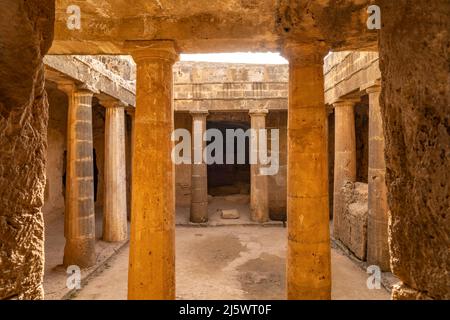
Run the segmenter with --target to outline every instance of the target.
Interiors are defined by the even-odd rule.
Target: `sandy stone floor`
[[[178,226],[176,233],[176,273],[177,299],[285,299],[285,267],[286,245],[286,229],[279,226],[228,226],[203,228],[195,227],[184,227]],[[390,295],[385,289],[369,290],[366,286],[367,274],[358,267],[337,249],[332,249],[332,274],[333,280],[332,299],[357,299],[382,300],[389,299]],[[106,268],[91,277],[85,287],[74,295],[73,299],[126,299],[127,285],[128,253],[128,246],[124,246],[117,255],[107,262]]]
[[[57,300],[69,293],[66,283],[68,276],[65,269],[62,265],[63,260],[65,239],[64,236],[64,218],[62,214],[57,212],[50,215],[45,216],[45,235],[46,239],[45,244],[45,266],[44,283],[45,299],[50,300]],[[83,279],[96,271],[96,269],[122,248],[127,242],[109,243],[101,240],[102,234],[102,218],[101,214],[96,214],[96,255],[96,265],[90,268],[81,271]]]

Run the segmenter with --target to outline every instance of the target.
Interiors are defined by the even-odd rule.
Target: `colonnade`
[[[179,57],[173,41],[157,41],[144,44],[130,44],[130,51],[137,65],[137,91],[133,125],[132,170],[132,203],[128,293],[129,299],[175,299],[175,200],[174,185],[175,173],[171,155],[173,144],[171,137],[174,128],[173,83],[172,67]],[[323,58],[327,51],[322,48],[290,43],[285,46],[284,52],[290,63],[289,83],[287,204],[288,218],[287,295],[288,299],[331,299],[331,256],[329,222],[327,127],[327,113],[324,100]],[[93,91],[66,84],[61,86],[69,97],[68,159],[65,263],[89,266],[95,262],[95,231],[92,160],[92,129],[91,106]],[[105,164],[105,185],[104,240],[121,241],[127,237],[126,210],[124,124],[125,108],[119,101],[105,100],[106,113]],[[382,128],[380,122],[378,97],[379,86],[367,88],[371,105],[369,149],[372,154],[369,166],[369,189],[373,190],[369,199],[369,230],[373,230],[368,248],[370,261],[379,262],[385,258],[384,247],[386,216]],[[341,101],[335,104],[336,122],[335,194],[339,198],[339,189],[346,180],[354,181],[356,173],[354,118],[354,101]],[[192,168],[192,194],[190,221],[203,222],[208,221],[207,166],[202,157],[197,160],[194,156]],[[268,194],[267,177],[260,174],[260,162],[251,166],[251,216],[254,221],[263,222],[268,220]],[[194,111],[192,115],[193,137],[202,136],[206,129],[207,113]],[[267,111],[251,110],[250,115],[252,129],[264,129]],[[335,201],[334,216],[334,231],[338,235],[340,214],[339,201]],[[192,154],[196,154],[196,142]]]
[[[388,217],[387,190],[385,182],[385,175],[386,169],[384,155],[385,146],[380,106],[380,100],[381,84],[376,81],[365,85],[361,89],[362,95],[367,94],[369,98],[369,124],[368,151],[369,155],[368,172],[368,210],[367,233],[367,262],[371,265],[378,265],[382,271],[390,271],[388,239]],[[359,99],[349,98],[351,99],[341,98],[333,105],[335,113],[335,148],[334,171],[334,193],[333,226],[334,237],[339,240],[343,227],[341,222],[343,218],[345,206],[342,192],[342,188],[346,182],[356,182],[356,142],[354,109]]]
[[[96,262],[95,233],[94,184],[92,109],[93,96],[98,93],[83,84],[78,84],[74,81],[65,80],[58,83],[58,88],[66,94],[68,99],[67,140],[67,158],[64,227],[65,242],[63,265],[76,265],[82,268],[93,266]],[[103,218],[103,240],[113,242],[126,240],[128,236],[127,222],[126,179],[125,135],[125,105],[117,99],[99,94],[98,98],[101,104],[106,108],[105,127],[105,170],[104,174],[105,184]]]

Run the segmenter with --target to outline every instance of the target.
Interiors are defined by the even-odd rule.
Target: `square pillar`
[[[169,41],[136,41],[129,43],[131,53],[137,65],[137,85],[134,136],[133,161],[132,201],[128,293],[128,299],[175,299],[175,218],[174,165],[171,159],[172,145],[171,136],[174,126],[173,103],[173,77],[172,68],[178,56],[173,42]]]
[[[251,179],[250,202],[251,220],[256,222],[263,223],[269,221],[268,187],[268,176],[260,173],[261,166],[259,155],[253,160],[257,163],[251,163]],[[250,110],[249,114],[251,119],[251,126],[252,132],[250,146],[251,150],[259,151],[259,130],[266,129],[266,117],[268,113],[268,110],[260,109],[255,110]]]
[[[66,190],[65,203],[65,217],[64,233],[66,240],[64,251],[64,259],[63,263],[65,266],[76,265],[82,268],[89,267],[95,264],[96,260],[95,247],[95,223],[94,200],[93,161],[92,105],[93,92],[86,87],[76,85],[71,82],[58,84],[58,88],[66,93],[68,97],[67,146]]]
[[[390,271],[390,255],[388,241],[388,223],[389,209],[387,199],[387,190],[385,178],[386,168],[384,155],[385,145],[383,126],[380,107],[380,100],[381,84],[375,83],[365,89],[369,97],[369,149],[368,204],[369,208],[368,223],[367,262],[372,265],[378,265],[382,271]]]
[[[191,177],[191,196],[190,217],[190,221],[194,223],[204,223],[208,221],[208,204],[207,181],[207,165],[204,160],[203,155],[203,150],[205,149],[206,143],[204,139],[203,139],[206,132],[206,120],[208,113],[207,111],[191,111],[190,113],[192,117],[192,154]]]
[[[101,104],[106,108],[105,127],[105,149],[104,182],[104,199],[103,222],[103,241],[116,242],[126,240],[128,236],[127,217],[126,180],[125,137],[125,105],[119,101],[111,98],[100,99]]]
[[[340,239],[340,234],[342,226],[342,222],[344,211],[344,201],[342,193],[342,188],[347,181],[356,182],[356,147],[355,124],[355,118],[354,109],[356,102],[355,100],[341,100],[333,104],[335,112],[335,148],[334,171],[334,188],[333,211],[333,235],[335,239]]]
[[[325,299],[331,299],[331,253],[329,224],[327,126],[327,113],[324,101],[324,91],[323,58],[326,52],[324,48],[291,43],[285,45],[285,53],[289,61],[289,98],[288,121],[288,184],[287,188],[288,234],[287,269],[287,297],[292,300]]]

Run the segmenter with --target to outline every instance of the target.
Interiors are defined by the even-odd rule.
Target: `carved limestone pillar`
[[[66,93],[68,97],[67,148],[66,186],[65,207],[65,220],[64,233],[66,240],[64,251],[64,266],[76,265],[81,268],[93,266],[96,262],[95,245],[95,223],[94,200],[93,163],[92,105],[93,92],[85,87],[77,86],[71,82],[58,84],[58,88]]]
[[[287,284],[287,293],[288,299],[331,299],[331,259],[329,225],[328,194],[328,163],[327,140],[327,114],[324,101],[324,91],[323,58],[326,52],[323,48],[305,46],[290,43],[286,45],[285,52],[289,62],[288,154],[288,193],[287,200],[288,222]]]
[[[127,214],[126,191],[125,127],[125,105],[119,101],[112,99],[103,99],[99,101],[106,108],[105,127],[105,154],[104,177],[104,199],[103,222],[103,240],[113,242],[126,240],[128,236],[127,231]]]
[[[206,145],[206,143],[203,138],[206,131],[206,120],[208,113],[207,111],[191,111],[192,121],[192,155],[191,178],[191,191],[190,221],[196,223],[203,223],[208,221],[208,204],[207,181],[207,165],[203,158],[203,151]]]
[[[335,148],[334,173],[333,228],[333,234],[334,238],[339,239],[342,231],[342,225],[344,202],[341,190],[346,181],[356,182],[356,148],[355,125],[355,121],[354,108],[356,101],[352,100],[342,100],[334,103],[335,117]]]
[[[369,164],[368,187],[369,191],[368,198],[369,211],[368,220],[367,260],[370,265],[378,265],[382,271],[390,271],[390,258],[388,242],[388,216],[389,210],[387,200],[387,189],[385,179],[386,168],[384,155],[385,145],[383,129],[383,125],[380,108],[380,97],[381,87],[379,83],[374,83],[365,90],[369,96]]]
[[[263,223],[269,221],[268,187],[268,176],[261,174],[260,170],[262,166],[258,155],[256,158],[256,163],[251,163],[251,183],[250,200],[251,220],[257,222]],[[266,117],[269,111],[261,109],[256,110],[250,110],[251,126],[253,133],[250,144],[250,149],[257,148],[254,150],[259,150],[259,130],[266,128]]]
[[[173,80],[172,67],[178,56],[172,41],[141,42],[130,43],[131,53],[137,65],[137,85],[133,161],[132,206],[128,289],[128,299],[175,299],[175,217],[174,184],[174,165],[171,159],[172,144],[171,137],[174,128],[173,113]]]

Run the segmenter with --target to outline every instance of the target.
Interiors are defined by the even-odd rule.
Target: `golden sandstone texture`
[[[449,213],[450,149],[449,111],[450,93],[450,2],[446,0],[318,0],[310,1],[288,0],[229,0],[217,1],[135,0],[131,6],[128,1],[83,1],[83,29],[74,33],[66,27],[66,10],[72,0],[59,0],[57,9],[53,0],[2,0],[0,13],[0,298],[42,299],[43,253],[44,230],[41,210],[45,183],[45,164],[47,121],[48,116],[42,61],[52,42],[56,10],[55,38],[51,52],[57,54],[129,54],[132,46],[141,41],[164,40],[174,44],[170,52],[155,51],[151,54],[134,55],[138,66],[137,77],[136,148],[133,172],[135,189],[142,187],[133,197],[133,212],[140,212],[132,226],[131,244],[137,248],[131,253],[130,298],[148,298],[147,292],[156,292],[157,297],[174,298],[174,213],[173,189],[167,187],[174,181],[168,139],[172,129],[172,64],[178,51],[187,53],[219,51],[279,51],[283,48],[298,48],[290,57],[289,157],[288,204],[289,217],[288,290],[290,298],[329,298],[331,284],[329,255],[326,111],[323,96],[322,56],[329,50],[379,50],[382,90],[380,103],[385,141],[386,179],[390,212],[389,240],[392,270],[403,282],[393,292],[394,299],[450,299],[449,257],[450,229]],[[382,14],[381,31],[367,30],[366,23],[368,4],[379,4]],[[151,265],[154,277],[141,282],[140,277]],[[150,172],[148,158],[158,163],[157,170]],[[301,227],[295,225],[306,212],[319,212],[307,215]],[[152,243],[145,243],[140,239],[151,239]]]
[[[450,128],[449,124],[450,88],[449,68],[450,60],[450,2],[447,0],[413,1],[383,1],[382,11],[384,15],[380,36],[380,65],[383,86],[381,100],[381,109],[384,125],[386,144],[385,154],[387,170],[386,175],[388,191],[388,200],[391,213],[390,232],[391,265],[394,272],[405,284],[394,292],[394,298],[419,298],[450,299],[449,251],[450,235],[450,203],[449,188]],[[407,9],[409,19],[396,19],[396,17],[404,15]]]
[[[15,296],[22,299],[36,299],[43,298],[42,282],[44,263],[43,259],[44,225],[41,211],[45,182],[45,161],[48,107],[46,93],[44,89],[44,68],[42,59],[50,47],[53,35],[54,1],[44,0],[3,0],[0,17],[0,78],[0,151],[0,299]]]

